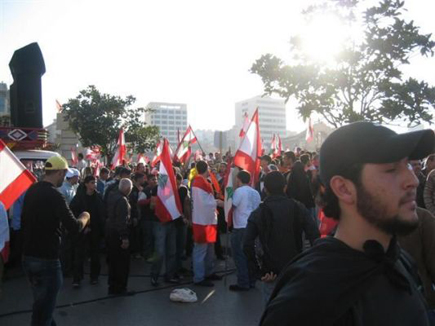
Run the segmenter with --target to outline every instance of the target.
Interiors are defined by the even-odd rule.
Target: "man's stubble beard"
[[[357,185],[357,209],[360,215],[368,222],[387,234],[403,236],[410,234],[418,227],[418,219],[408,220],[399,216],[401,215],[388,216],[386,206],[377,197],[373,196],[367,191],[363,185]],[[399,202],[399,204],[403,204],[405,200],[414,194],[412,192],[405,195]]]

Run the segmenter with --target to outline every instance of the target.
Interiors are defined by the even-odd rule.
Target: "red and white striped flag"
[[[4,205],[7,211],[17,198],[30,187],[36,180],[33,174],[29,171],[26,168],[14,154],[10,150],[1,139],[0,142],[0,200]]]
[[[273,134],[273,136],[271,146],[271,155],[272,159],[274,159],[281,155],[282,148],[282,144],[281,139],[279,135]]]
[[[157,198],[155,210],[156,215],[162,223],[165,223],[179,218],[182,214],[182,208],[175,177],[173,170],[171,158],[170,159],[169,144],[166,138],[163,141],[163,147],[161,155],[161,162],[159,166],[158,184],[157,193]]]
[[[197,142],[197,139],[195,135],[191,126],[189,126],[186,131],[175,152],[174,159],[176,161],[178,161],[184,164],[185,164],[188,158],[190,157],[191,153],[191,145]]]
[[[313,127],[311,123],[311,118],[309,118],[307,122],[306,140],[307,143],[311,142],[314,138],[314,131]]]
[[[156,146],[155,153],[153,160],[151,162],[151,167],[155,167],[155,166],[160,160],[161,155],[163,148],[163,141],[159,141]]]
[[[112,160],[112,164],[111,168],[114,169],[118,166],[123,164],[123,162],[125,158],[126,152],[126,148],[124,134],[123,128],[120,129],[117,145],[119,145],[118,146],[114,156]]]
[[[260,169],[260,158],[262,154],[262,145],[260,137],[258,108],[254,114],[252,118],[251,122],[245,135],[240,144],[239,148],[236,153],[234,159],[234,165],[235,165],[251,173],[252,179],[251,184],[254,185],[257,183],[259,177]]]
[[[73,167],[77,166],[78,162],[77,149],[77,144],[76,147],[71,147],[71,159],[72,165]]]
[[[62,112],[63,108],[63,107],[57,99],[55,100],[56,104],[56,108],[58,113]]]
[[[137,157],[137,164],[141,163],[145,165],[149,163],[150,162],[149,158],[142,153],[139,153]]]
[[[244,137],[249,127],[251,120],[250,122],[249,117],[247,113],[248,112],[245,112],[243,117],[243,124],[241,129],[239,133],[239,137],[242,138]]]

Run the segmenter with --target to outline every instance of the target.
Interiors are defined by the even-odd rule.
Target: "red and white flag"
[[[252,179],[251,184],[254,185],[257,183],[259,177],[260,169],[260,158],[262,154],[262,146],[260,136],[258,108],[254,113],[251,122],[245,135],[240,144],[239,148],[236,153],[234,159],[234,165],[240,167],[240,168],[250,172]]]
[[[91,167],[93,167],[93,176],[96,177],[100,175],[100,171],[103,166],[104,166],[103,163],[100,162],[98,158],[91,163]]]
[[[137,164],[142,163],[144,165],[148,164],[150,162],[149,158],[142,153],[139,153],[137,157]]]
[[[0,200],[4,205],[7,211],[17,198],[30,187],[36,180],[33,174],[29,171],[26,168],[14,154],[10,150],[1,139],[0,142]]]
[[[241,129],[239,133],[239,137],[242,138],[244,137],[248,129],[250,122],[249,117],[247,113],[248,112],[245,112],[243,118],[243,124]]]
[[[155,210],[156,215],[162,223],[165,223],[179,218],[182,214],[182,208],[175,177],[173,170],[171,158],[170,159],[169,144],[166,138],[163,141],[163,147],[161,155],[161,162],[159,166],[158,184],[157,193],[157,198]]]
[[[235,169],[231,167],[231,164],[228,164],[227,167],[224,180],[224,206],[225,220],[229,228],[230,227],[232,226],[233,218],[233,204],[232,206],[233,200],[234,189],[233,180],[233,172]]]
[[[90,161],[95,161],[100,158],[101,151],[99,146],[91,146],[91,147],[86,149],[85,154],[85,158]]]
[[[151,162],[151,167],[155,167],[156,164],[160,161],[160,157],[163,149],[163,141],[159,141],[156,146],[155,153],[153,160]]]
[[[217,236],[217,216],[216,209],[217,207],[212,186],[202,175],[196,175],[191,184],[192,202],[193,206],[192,215],[192,225],[194,242],[199,243],[212,243],[216,242]]]
[[[77,146],[75,147],[71,147],[71,159],[72,165],[73,167],[77,166],[78,162],[77,150]]]
[[[126,149],[124,133],[123,128],[121,128],[119,134],[117,145],[117,149],[113,158],[111,168],[114,169],[118,166],[123,164],[123,162],[125,158],[126,153]]]
[[[274,159],[281,155],[282,148],[282,144],[281,139],[279,135],[274,134],[272,139],[271,148],[271,155],[272,159]]]
[[[185,164],[188,158],[190,157],[191,153],[191,145],[197,142],[197,139],[195,135],[191,126],[189,126],[186,131],[175,152],[174,159],[176,161],[178,161],[184,164]]]
[[[313,127],[311,123],[311,118],[309,118],[307,122],[306,140],[307,143],[311,142],[314,138],[314,131]]]
[[[57,99],[55,100],[56,104],[56,108],[58,113],[62,112],[63,108],[63,107]]]

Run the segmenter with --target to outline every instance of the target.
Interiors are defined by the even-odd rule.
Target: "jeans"
[[[194,273],[194,283],[202,282],[205,278],[213,273],[214,263],[214,243],[196,243],[195,241],[192,256],[193,265]]]
[[[34,300],[32,310],[31,325],[45,326],[56,325],[52,315],[55,309],[57,296],[61,287],[63,280],[60,260],[49,260],[32,257],[23,256],[23,268],[30,283]]]
[[[231,236],[231,245],[232,255],[236,266],[237,272],[237,285],[244,288],[249,288],[251,283],[249,273],[248,262],[246,257],[243,251],[243,241],[246,229],[242,228],[240,229],[233,229]]]
[[[165,261],[166,275],[167,278],[172,278],[176,270],[176,230],[174,222],[169,222],[164,224],[160,222],[153,222],[153,226],[154,246],[156,257],[151,267],[151,275],[157,278],[160,274],[163,263]]]

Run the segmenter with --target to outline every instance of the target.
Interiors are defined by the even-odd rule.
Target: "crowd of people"
[[[151,265],[150,285],[157,286],[162,282],[178,284],[182,278],[193,276],[194,286],[211,287],[223,277],[214,270],[215,259],[227,259],[220,240],[222,233],[229,233],[231,255],[236,267],[236,283],[229,286],[229,291],[246,292],[260,284],[266,308],[261,325],[429,325],[435,305],[435,259],[435,169],[434,138],[432,130],[398,135],[386,128],[368,123],[355,123],[337,130],[324,142],[319,154],[301,150],[283,152],[278,157],[263,155],[260,159],[261,171],[257,179],[247,171],[232,166],[230,154],[211,153],[188,165],[173,164],[183,214],[173,221],[162,222],[155,210],[160,179],[158,167],[141,164],[117,166],[113,171],[103,167],[96,177],[81,155],[78,167],[69,168],[65,158],[53,157],[46,161],[43,179],[29,188],[13,206],[11,224],[11,265],[21,260],[34,295],[32,325],[49,325],[63,277],[71,277],[72,287],[79,289],[83,285],[85,261],[90,260],[90,285],[99,284],[102,261],[102,253],[106,253],[108,268],[108,295],[130,295],[133,289],[127,287],[131,259],[142,259]],[[224,206],[227,178],[233,178],[232,203],[232,218],[226,222]],[[406,318],[395,312],[406,311]]]

